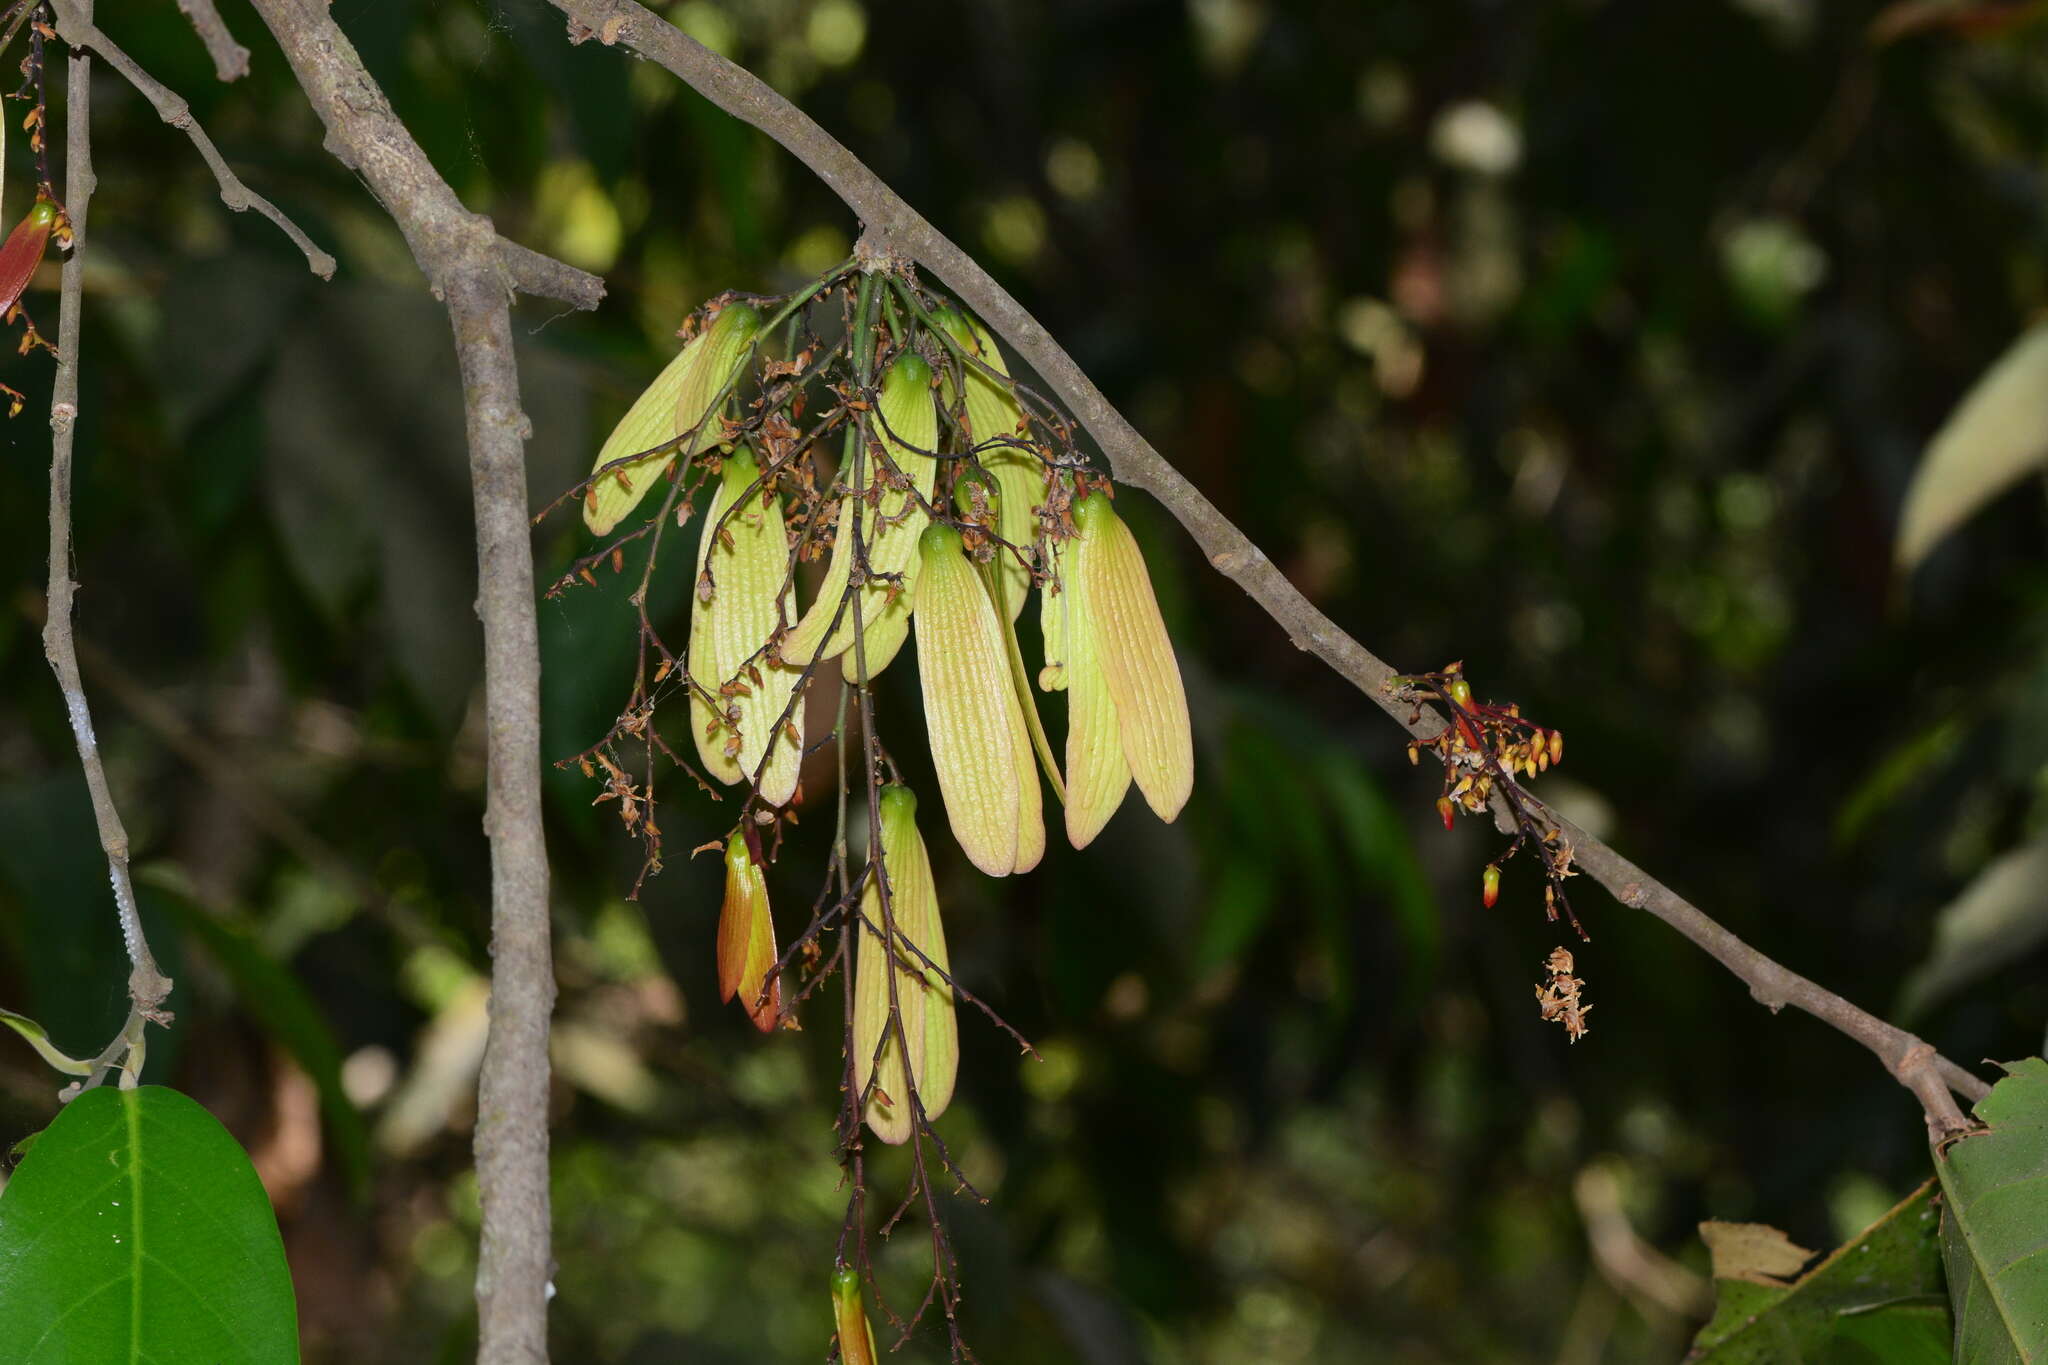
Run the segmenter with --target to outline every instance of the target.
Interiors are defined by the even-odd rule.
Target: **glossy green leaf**
[[[1795,1279],[1776,1273],[1801,1259],[1795,1253],[1788,1262],[1731,1246],[1726,1238],[1715,1239],[1716,1313],[1695,1340],[1688,1362],[1710,1365],[1825,1365],[1858,1361],[1935,1365],[1947,1360],[1944,1331],[1930,1335],[1926,1324],[1942,1319],[1942,1269],[1930,1180],[1855,1238]],[[1778,1233],[1775,1242],[1761,1249],[1795,1251]],[[1732,1226],[1708,1224],[1701,1230],[1712,1238],[1711,1230]]]
[[[248,1157],[223,1127],[195,1101],[167,1088],[147,1086],[125,1092],[107,1086],[84,1094],[58,1114],[0,1194],[0,1347],[10,1365],[104,1365],[108,1362],[203,1362],[207,1365],[278,1365],[299,1359],[293,1290],[274,1214]]]
[[[1975,1364],[2048,1361],[2048,1062],[2037,1057],[2007,1066],[2008,1075],[1973,1110],[1987,1130],[1952,1142],[1935,1163],[1944,1195],[1941,1242],[1956,1325],[1955,1358]]]

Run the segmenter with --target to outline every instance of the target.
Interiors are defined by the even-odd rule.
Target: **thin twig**
[[[220,16],[213,0],[178,0],[180,10],[184,13],[212,58],[218,80],[231,82],[248,74],[250,52],[237,42]]]
[[[726,112],[768,134],[811,169],[863,221],[865,237],[930,270],[1033,367],[1095,438],[1119,483],[1150,491],[1188,531],[1213,567],[1244,589],[1298,647],[1317,656],[1420,739],[1433,737],[1445,723],[1433,710],[1411,719],[1411,707],[1387,689],[1396,672],[1317,609],[1253,543],[1159,453],[1106,398],[1044,327],[973,259],[912,208],[851,152],[783,96],[748,71],[707,49],[633,0],[549,0],[571,20],[570,39],[623,46],[663,66]],[[1649,910],[1723,962],[1767,1005],[1796,1004],[1869,1048],[1895,1077],[1918,1095],[1932,1122],[1948,1125],[1960,1118],[1943,1085],[1973,1100],[1987,1091],[1985,1083],[1901,1031],[1774,962],[1586,832],[1568,826],[1581,868],[1625,903]]]
[[[194,118],[186,101],[147,73],[92,22],[90,0],[51,0],[57,19],[58,34],[74,48],[91,48],[107,60],[156,110],[163,122],[184,132],[214,174],[222,201],[236,213],[253,208],[278,226],[303,253],[312,272],[324,279],[332,278],[336,262],[270,201],[248,188],[227,165],[214,143]]]
[[[51,415],[52,442],[48,608],[43,637],[45,652],[59,682],[88,788],[131,970],[128,983],[131,1013],[119,1036],[97,1060],[84,1086],[98,1085],[109,1065],[122,1065],[124,1085],[133,1085],[140,1069],[140,1054],[145,1022],[167,1023],[171,1016],[161,1008],[173,987],[152,956],[139,916],[130,875],[128,837],[112,798],[79,671],[72,622],[76,584],[70,576],[72,549],[71,496],[81,328],[83,262],[89,205],[95,184],[90,147],[90,60],[80,52],[68,55],[66,198],[72,233],[72,251],[62,267],[58,367],[54,378]]]
[[[491,220],[468,211],[410,134],[321,0],[254,0],[327,132],[327,146],[359,173],[392,215],[434,291],[447,306],[461,369],[477,530],[488,746],[486,831],[492,850],[492,976],[489,1037],[480,1075],[475,1147],[482,1225],[476,1285],[480,1361],[490,1365],[524,1365],[547,1360],[547,1307],[552,1273],[548,1155],[549,1021],[556,992],[551,956],[548,869],[541,810],[538,635],[523,448],[531,426],[521,408],[510,317],[510,279]]]

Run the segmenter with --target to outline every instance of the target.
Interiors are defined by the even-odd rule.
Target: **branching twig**
[[[1212,566],[1243,588],[1300,648],[1316,655],[1419,738],[1433,738],[1445,721],[1432,711],[1410,720],[1410,707],[1386,688],[1395,671],[1317,609],[1248,538],[1140,435],[1042,326],[972,258],[894,193],[877,175],[807,115],[751,73],[697,43],[633,0],[549,0],[571,20],[571,40],[619,44],[662,65],[721,109],[770,135],[820,177],[862,220],[866,237],[930,270],[1030,364],[1096,439],[1118,482],[1151,492],[1195,539]],[[1582,869],[1625,903],[1648,910],[1716,957],[1770,1007],[1795,1004],[1863,1044],[1921,1100],[1931,1122],[1944,1127],[1963,1121],[1947,1089],[1973,1099],[1987,1092],[1986,1084],[1924,1044],[1789,970],[1748,945],[1600,841],[1549,813],[1571,836]],[[1510,819],[1496,799],[1496,818]]]
[[[61,689],[89,791],[131,969],[128,985],[131,1011],[119,1037],[96,1060],[84,1086],[98,1085],[113,1064],[123,1067],[123,1085],[134,1085],[139,1072],[145,1022],[167,1023],[170,1017],[162,1008],[173,983],[160,972],[144,935],[130,878],[128,837],[112,798],[78,667],[72,624],[73,601],[77,585],[71,578],[71,498],[81,324],[83,260],[89,203],[95,184],[90,151],[90,59],[75,51],[68,56],[66,200],[72,229],[72,250],[62,269],[58,367],[54,378],[51,415],[52,442],[48,610],[43,635],[45,652]]]
[[[333,275],[335,258],[315,245],[306,234],[269,200],[249,189],[228,166],[215,145],[190,112],[188,102],[146,72],[92,22],[90,0],[52,0],[59,35],[74,48],[91,48],[107,60],[156,110],[163,121],[186,134],[214,174],[223,203],[238,213],[253,208],[278,226],[304,254],[311,271],[325,280]]]
[[[250,52],[237,42],[220,16],[213,0],[178,0],[180,8],[197,33],[213,61],[218,79],[230,83],[248,74]]]
[[[329,149],[360,174],[394,218],[433,290],[448,309],[463,380],[479,560],[478,610],[484,625],[488,767],[487,828],[493,869],[491,1028],[481,1071],[475,1144],[482,1224],[477,1281],[481,1362],[524,1363],[547,1360],[546,1306],[552,1274],[548,1164],[549,1020],[555,997],[540,781],[539,654],[523,445],[531,426],[521,409],[510,319],[510,281],[538,275],[530,255],[508,262],[490,219],[469,212],[419,147],[320,0],[254,0],[326,129]],[[582,293],[593,303],[602,289],[593,281]]]

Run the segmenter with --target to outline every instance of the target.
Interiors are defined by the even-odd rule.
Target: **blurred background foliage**
[[[2048,298],[2048,57],[2040,6],[1455,1],[1304,6],[1237,0],[986,0],[976,5],[684,0],[663,12],[797,101],[1008,283],[1150,436],[1340,624],[1405,669],[1464,659],[1479,692],[1565,729],[1570,761],[1536,788],[1771,954],[1969,1060],[2038,1050],[2048,1009],[2038,838],[2048,823],[2048,585],[2041,497],[2029,485],[1969,522],[1909,578],[1891,568],[1899,501],[1927,437]],[[1699,1219],[1765,1219],[1815,1247],[1839,1241],[1925,1177],[1924,1133],[1912,1101],[1856,1047],[1800,1015],[1772,1018],[1712,962],[1655,923],[1580,889],[1593,1034],[1571,1049],[1531,1000],[1555,931],[1525,862],[1484,912],[1478,874],[1496,841],[1472,821],[1445,835],[1393,729],[1201,562],[1168,519],[1130,496],[1196,705],[1199,786],[1175,827],[1131,804],[1093,848],[996,884],[933,838],[957,972],[1041,1047],[1035,1064],[965,1012],[961,1096],[941,1127],[991,1203],[954,1200],[969,1338],[992,1363],[1674,1360],[1707,1307]],[[102,22],[191,104],[236,166],[342,259],[322,285],[263,221],[228,214],[183,139],[111,76],[99,83],[78,497],[79,626],[93,699],[180,1019],[151,1046],[150,1077],[189,1089],[249,1145],[280,1209],[311,1361],[457,1361],[469,1349],[475,1198],[466,1143],[488,955],[474,565],[459,400],[446,324],[384,214],[340,166],[254,14],[228,4],[253,74],[222,87],[174,7],[125,7]],[[841,1007],[829,989],[802,1034],[761,1039],[713,991],[717,861],[677,858],[629,904],[638,850],[573,770],[548,775],[559,950],[556,1358],[616,1362],[822,1359],[839,1192],[831,1151]],[[335,13],[445,176],[509,235],[605,275],[611,294],[594,317],[519,306],[535,505],[573,483],[696,303],[725,288],[780,291],[844,256],[858,226],[806,171],[645,62],[565,37],[553,9],[509,0],[338,0]],[[121,1019],[123,972],[77,765],[37,639],[47,481],[46,361],[10,367],[32,408],[1,431],[0,994],[75,1051],[101,1045]],[[543,604],[548,758],[589,744],[626,697],[633,635],[622,585]],[[0,1142],[47,1122],[56,1085],[19,1044],[0,1049]],[[829,818],[808,819],[771,878],[789,935],[815,887]],[[1968,887],[1991,926],[1974,958],[1929,973],[1940,911]],[[676,780],[661,818],[673,850],[720,836],[729,817]],[[886,1261],[898,1302],[922,1292],[929,1243],[906,1228]],[[538,530],[544,578],[586,547],[573,515]],[[882,686],[883,726],[916,733],[909,669]],[[941,1359],[944,1333],[926,1329],[900,1358]]]

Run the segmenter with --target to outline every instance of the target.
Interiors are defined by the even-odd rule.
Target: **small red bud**
[[[1550,760],[1553,764],[1561,762],[1563,753],[1564,741],[1560,730],[1551,730],[1548,737],[1548,752]]]
[[[1454,825],[1455,807],[1450,797],[1445,796],[1438,799],[1437,808],[1446,830],[1450,830]]]
[[[1468,681],[1458,677],[1449,684],[1447,691],[1452,701],[1462,708],[1470,708],[1473,704],[1472,694]]]
[[[1501,871],[1497,865],[1489,864],[1484,870],[1482,879],[1483,905],[1488,908],[1493,907],[1497,901],[1499,890]]]

